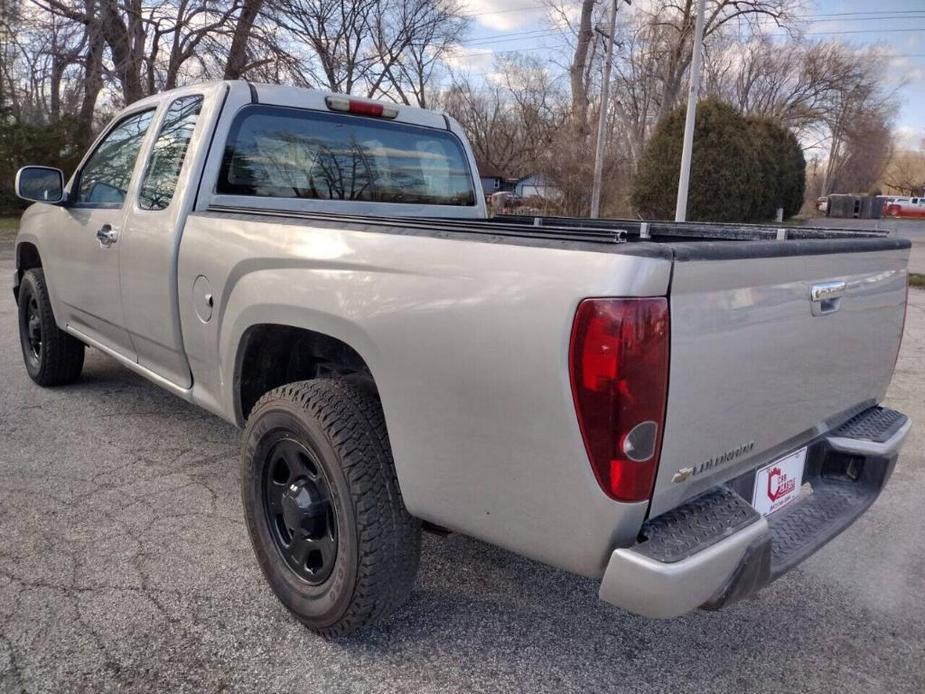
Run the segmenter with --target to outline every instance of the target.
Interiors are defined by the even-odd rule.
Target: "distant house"
[[[516,183],[518,179],[512,177],[506,176],[500,171],[494,167],[484,162],[477,161],[477,165],[479,173],[483,194],[487,196],[497,192],[506,191],[513,191]]]
[[[532,174],[517,180],[514,189],[514,193],[519,197],[525,199],[537,197],[552,201],[560,199],[562,194],[559,188],[550,180],[542,174]]]

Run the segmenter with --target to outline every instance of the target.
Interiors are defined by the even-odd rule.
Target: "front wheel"
[[[85,352],[85,344],[58,328],[54,316],[42,268],[35,268],[25,272],[21,281],[18,298],[18,318],[21,347],[27,372],[34,382],[45,387],[64,385],[76,381],[81,374]]]
[[[399,490],[380,404],[374,394],[346,380],[321,379],[285,385],[264,395],[251,411],[244,434],[241,477],[242,495],[250,537],[259,564],[272,589],[287,608],[311,630],[328,637],[343,636],[384,617],[408,597],[416,575],[420,549],[420,522],[406,513]]]

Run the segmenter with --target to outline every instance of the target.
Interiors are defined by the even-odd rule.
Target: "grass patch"
[[[12,242],[15,237],[18,230],[19,222],[19,217],[0,217],[0,242]]]
[[[925,274],[913,273],[909,273],[908,278],[909,286],[920,289],[925,289]]]

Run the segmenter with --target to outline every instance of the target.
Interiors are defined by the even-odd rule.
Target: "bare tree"
[[[882,179],[883,183],[888,187],[890,193],[911,196],[925,196],[925,142],[916,150],[904,150],[895,153],[888,165]]]
[[[247,47],[258,16],[265,0],[243,0],[243,5],[235,25],[229,50],[224,73],[225,79],[240,79],[248,69],[247,56]]]
[[[478,161],[511,177],[539,172],[551,167],[550,158],[559,134],[569,115],[567,98],[555,79],[536,58],[521,56],[500,56],[494,70],[504,77],[500,80],[476,85],[466,77],[456,76],[453,84],[443,95],[439,105],[460,122],[466,131]]]
[[[374,16],[373,41],[379,61],[376,66],[378,74],[368,90],[369,95],[392,94],[405,103],[427,108],[428,89],[433,80],[435,72],[466,30],[469,21],[461,15],[460,5],[452,0],[406,0],[389,9],[389,3],[381,2]]]
[[[660,54],[662,93],[658,117],[663,116],[678,105],[692,58],[692,47],[696,9],[696,0],[684,0],[677,2],[663,1],[657,3],[648,11],[642,11],[652,26],[664,29],[659,34],[655,50]],[[782,26],[791,16],[795,0],[707,0],[704,23],[704,43],[706,51],[714,37],[722,34],[725,29],[742,25],[756,29],[755,24],[768,19],[776,26]]]
[[[108,45],[112,57],[113,71],[120,83],[125,104],[129,104],[143,97],[145,93],[142,78],[142,70],[144,65],[146,33],[141,0],[125,0],[121,3],[116,0],[99,0],[99,18],[94,18],[99,22],[100,32]]]
[[[128,104],[158,90],[177,86],[184,66],[192,59],[202,60],[207,48],[213,51],[228,34],[227,28],[237,15],[242,14],[243,0],[224,2],[217,0],[183,0],[148,6],[140,0],[86,0],[80,5],[62,0],[34,0],[34,5],[53,16],[68,20],[86,27],[87,45],[95,60],[103,43],[102,52],[104,73],[114,77],[119,86],[123,102]],[[219,53],[227,50],[222,46]],[[108,55],[109,65],[104,62]]]
[[[456,0],[271,0],[274,21],[289,35],[284,43],[308,47],[296,59],[301,65],[296,81],[319,84],[332,91],[373,97],[387,95],[409,104],[426,105],[427,89],[436,69],[464,32],[468,24]]]
[[[592,59],[592,41],[593,37],[592,18],[596,0],[583,0],[581,4],[580,20],[577,29],[577,39],[572,62],[569,69],[572,103],[572,118],[577,135],[582,141],[590,135],[590,127],[588,121],[588,111],[589,103],[588,88]]]

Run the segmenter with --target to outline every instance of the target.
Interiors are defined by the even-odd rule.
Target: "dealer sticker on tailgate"
[[[756,474],[753,498],[753,507],[763,515],[771,514],[799,498],[807,449],[802,448],[758,470]]]

